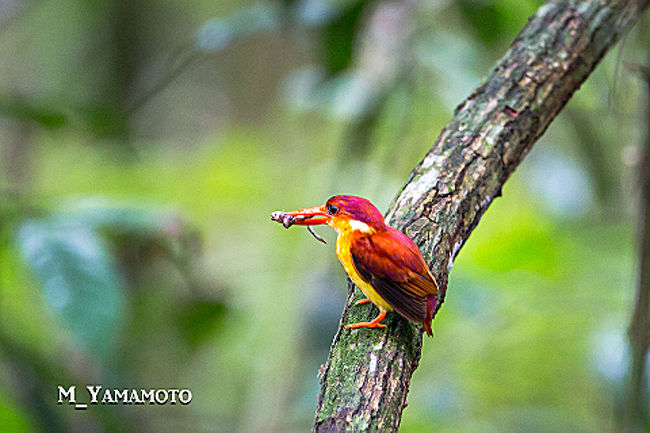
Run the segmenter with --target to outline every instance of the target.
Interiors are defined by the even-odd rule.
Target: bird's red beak
[[[292,224],[299,225],[303,225],[307,226],[325,224],[329,221],[330,217],[326,210],[324,205],[323,205],[286,212],[288,214],[296,218],[295,219]]]

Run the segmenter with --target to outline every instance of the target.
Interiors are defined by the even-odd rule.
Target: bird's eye
[[[338,212],[338,208],[334,205],[330,204],[327,204],[327,212],[331,215],[333,215],[337,213]]]

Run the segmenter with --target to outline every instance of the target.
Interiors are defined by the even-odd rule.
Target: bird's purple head
[[[362,222],[373,228],[381,228],[385,227],[385,223],[384,218],[380,211],[368,200],[361,197],[349,195],[336,195],[327,200],[325,207],[328,214],[333,217],[342,217],[346,216],[354,220]]]

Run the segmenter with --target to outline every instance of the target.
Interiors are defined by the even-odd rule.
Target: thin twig
[[[647,91],[646,102],[646,125],[644,141],[642,162],[639,166],[639,178],[641,190],[639,205],[638,236],[639,242],[639,263],[636,296],[634,310],[629,328],[628,335],[630,347],[630,370],[628,375],[623,406],[623,422],[622,431],[626,433],[639,433],[645,431],[648,415],[646,382],[647,376],[646,368],[650,333],[650,67],[638,64],[626,64],[628,69],[640,74],[645,82]]]
[[[147,91],[130,104],[126,109],[126,113],[130,115],[139,109],[155,96],[163,90],[173,81],[189,68],[195,61],[199,60],[202,56],[201,52],[194,48],[189,48],[189,53],[176,66],[172,68]],[[175,51],[179,53],[182,53],[184,46],[179,49]]]

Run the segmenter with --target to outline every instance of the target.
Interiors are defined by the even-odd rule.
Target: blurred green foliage
[[[115,0],[108,2],[57,1],[0,3],[0,54],[6,60],[0,70],[0,149],[3,153],[0,186],[0,431],[122,431],[300,432],[310,429],[318,390],[316,371],[325,361],[345,297],[345,278],[332,249],[334,233],[320,230],[331,245],[325,248],[299,227],[287,231],[269,221],[270,211],[319,204],[335,193],[362,194],[384,210],[461,101],[473,90],[541,1],[379,2],[375,1],[295,0],[280,2],[173,2]],[[612,431],[626,368],[625,332],[634,292],[635,173],[638,162],[640,84],[609,55],[557,119],[490,208],[453,265],[446,302],[434,323],[435,338],[426,340],[421,363],[414,377],[401,432]],[[92,406],[84,413],[56,404],[56,385],[91,384],[119,387],[190,388],[195,396],[190,406]],[[621,58],[641,63],[648,61],[643,31],[627,36]]]
[[[43,287],[45,299],[54,312],[67,324],[86,350],[103,355],[112,349],[116,326],[122,320],[123,298],[119,276],[105,248],[96,234],[87,228],[70,222],[26,220],[19,229],[17,240],[24,260],[31,266]]]

